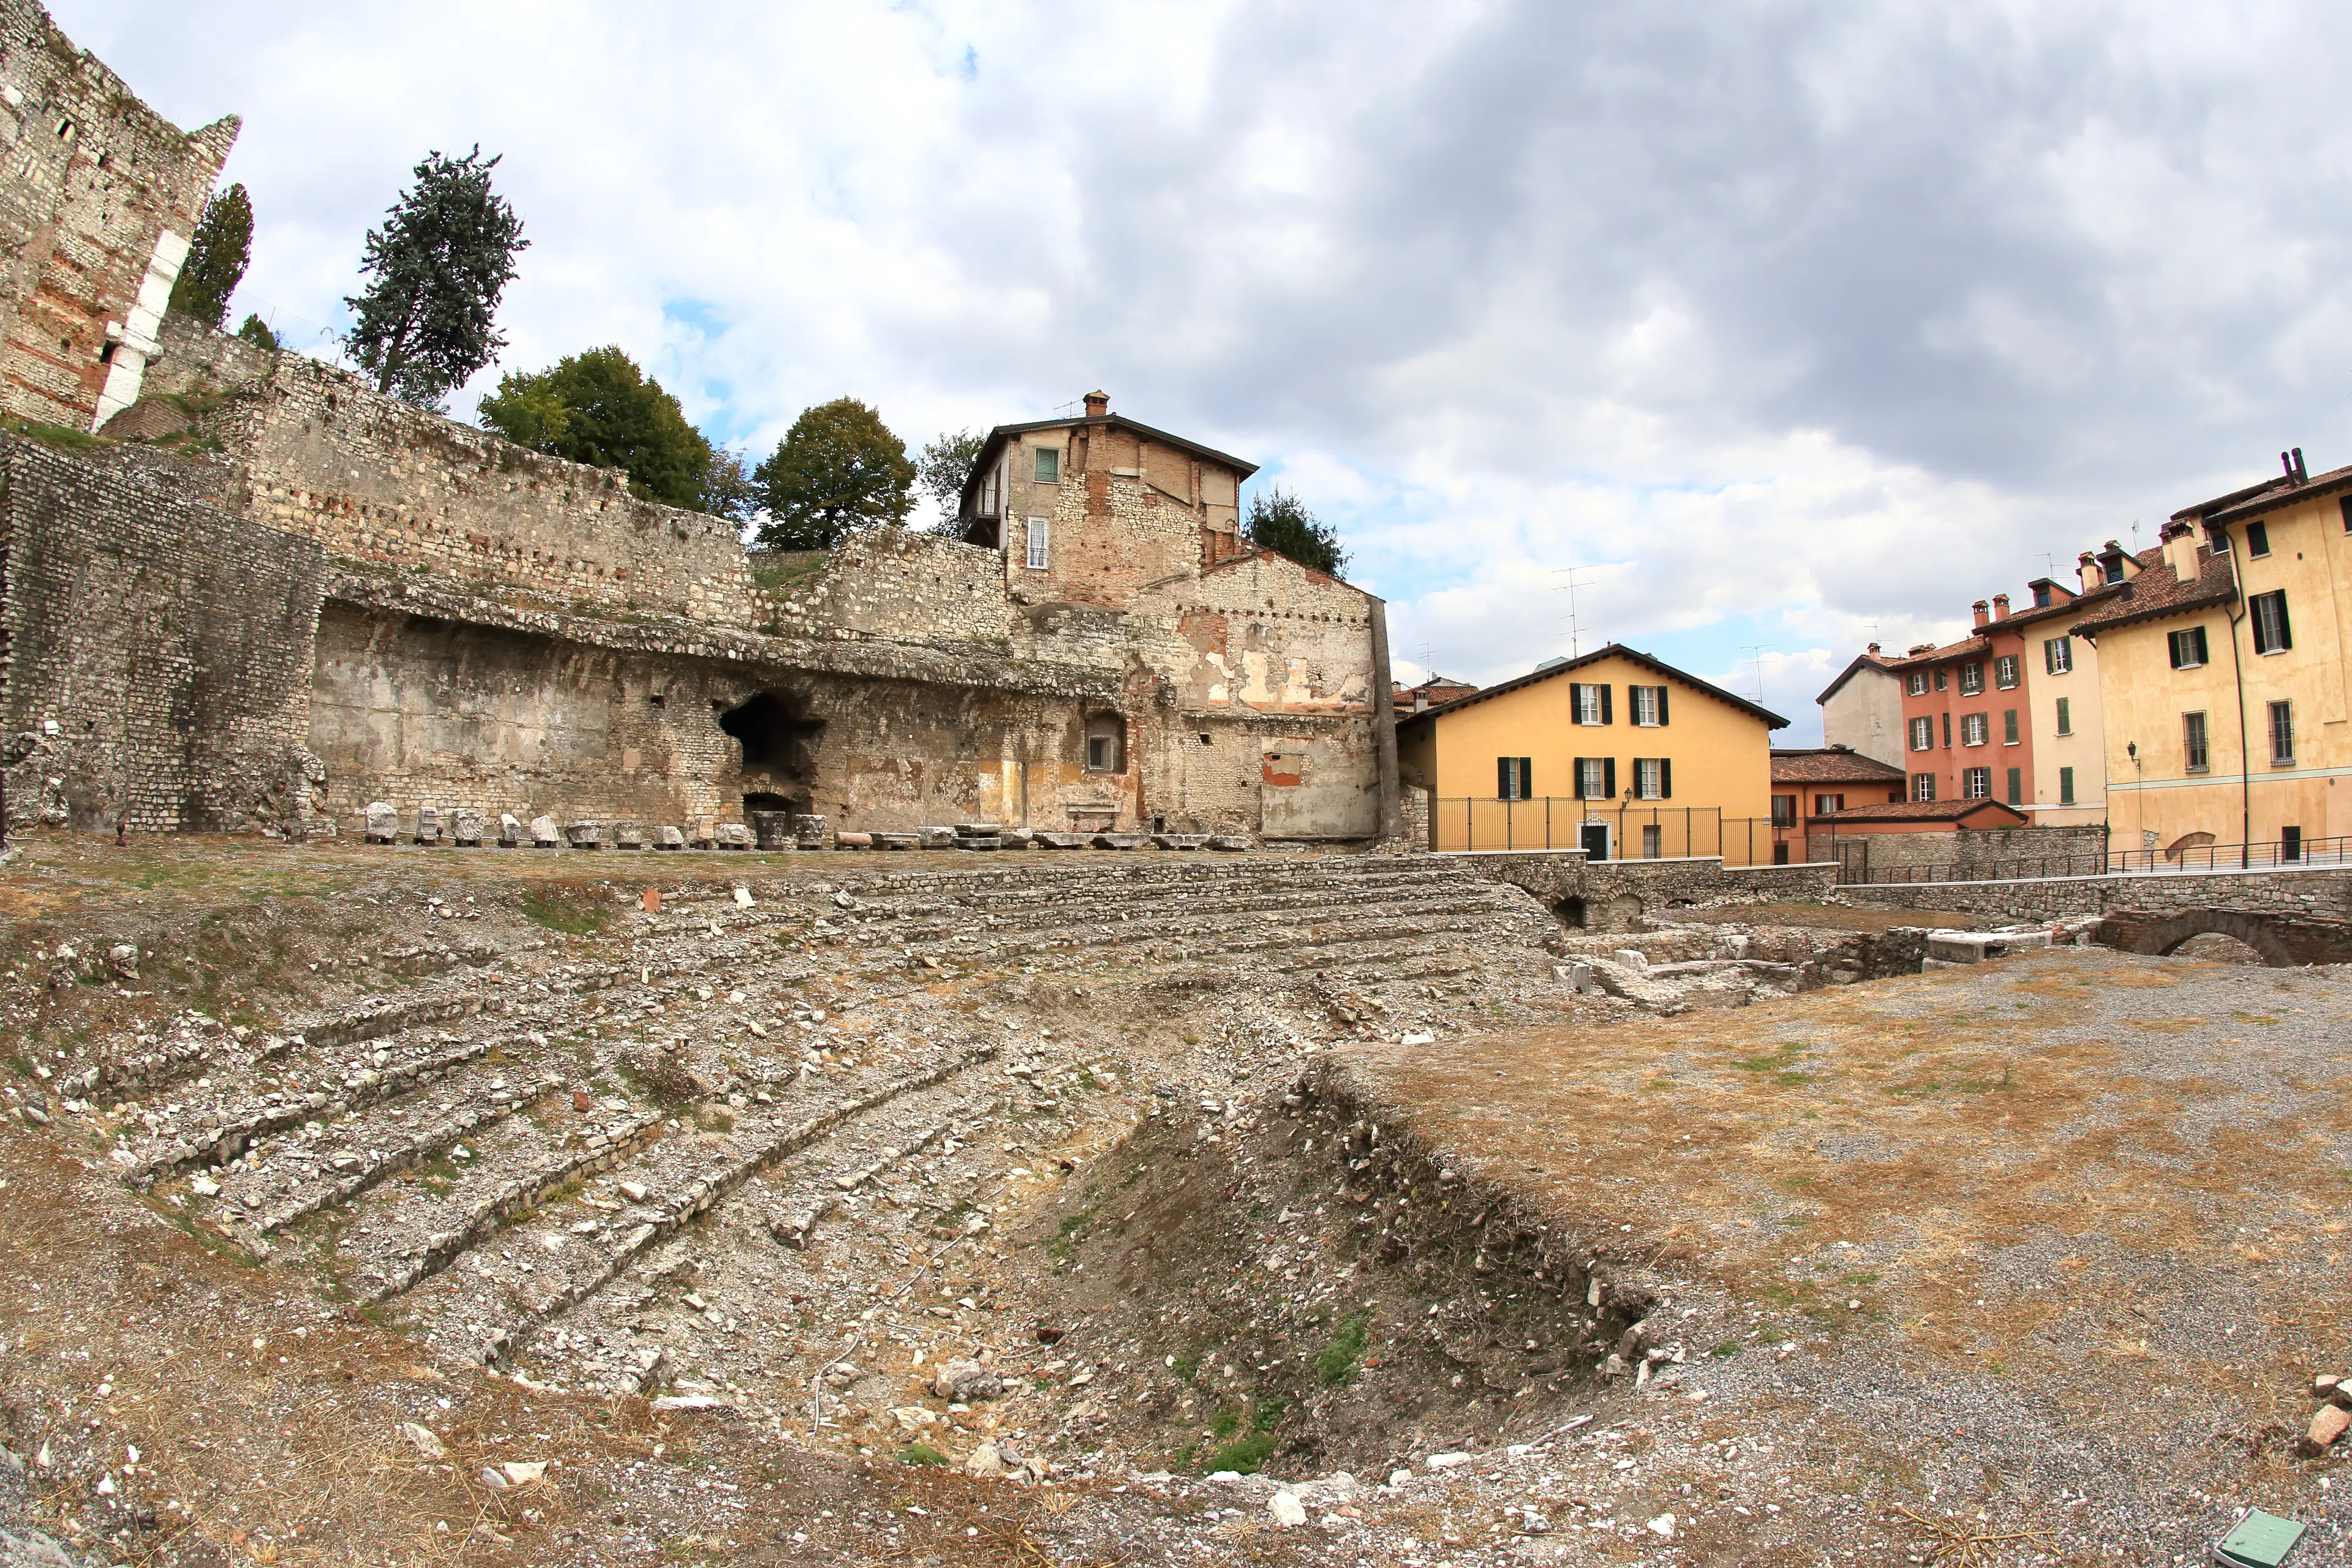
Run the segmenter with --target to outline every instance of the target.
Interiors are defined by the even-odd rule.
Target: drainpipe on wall
[[[2242,869],[2251,868],[2251,807],[2250,799],[2251,759],[2242,664],[2237,631],[2243,615],[2224,609],[2231,627],[2231,645],[2241,736],[2242,809]],[[2245,610],[2243,586],[2238,569],[2239,552],[2233,540],[2228,552],[2233,595],[2232,604],[2240,613]],[[2228,537],[2226,526],[2220,531],[2227,541]]]

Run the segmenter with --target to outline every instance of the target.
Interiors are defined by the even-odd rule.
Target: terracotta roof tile
[[[2233,595],[2231,570],[2228,556],[2212,556],[2200,546],[2199,574],[2183,582],[2165,561],[2161,545],[2135,554],[2142,572],[2116,586],[2115,595],[2102,603],[2099,612],[2070,626],[2072,632],[2095,637],[2102,630],[2228,603]]]
[[[1851,807],[1830,817],[1816,817],[1810,820],[1843,822],[1853,820],[1885,822],[1942,822],[1963,818],[1989,807],[2014,817],[2020,824],[2029,820],[2027,813],[1989,798],[1962,799],[1928,802],[1893,802]]]
[[[1906,775],[1902,769],[1845,749],[1834,748],[1775,750],[1770,756],[1770,775],[1772,784],[1824,784],[1845,783],[1881,784],[1904,782]]]

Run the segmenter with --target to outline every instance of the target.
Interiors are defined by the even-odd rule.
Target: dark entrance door
[[[1609,826],[1604,823],[1586,822],[1580,827],[1580,841],[1589,861],[1602,861],[1608,858]]]

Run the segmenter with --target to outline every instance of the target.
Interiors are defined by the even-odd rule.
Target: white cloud
[[[2352,455],[2344,427],[2352,151],[2333,78],[2352,16],[2309,4],[2164,10],[2091,0],[1949,10],[1832,6],[1236,4],[1171,7],[998,5],[214,6],[57,0],[58,22],[182,124],[247,116],[229,174],[254,191],[255,265],[236,302],[314,338],[336,323],[363,235],[426,148],[492,150],[533,242],[504,313],[514,366],[615,341],[643,360],[722,439],[769,445],[805,405],[847,392],[874,402],[906,437],[1041,415],[1099,384],[1137,416],[1255,458],[1343,528],[1360,579],[1388,597],[1399,655],[1479,679],[1520,671],[1564,645],[1558,568],[1589,564],[1581,622],[1754,690],[1794,718],[1873,632],[1890,647],[1953,633],[1972,599],[2069,566],[2076,550],[2254,478],[2288,444],[2325,467]]]

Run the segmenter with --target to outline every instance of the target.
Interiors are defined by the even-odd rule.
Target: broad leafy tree
[[[911,509],[917,465],[906,456],[904,443],[886,427],[877,411],[856,399],[845,397],[804,410],[772,455],[759,465],[752,475],[767,516],[757,536],[763,548],[781,550],[828,549],[847,534],[868,528],[902,523]]]
[[[698,510],[704,508],[716,454],[709,441],[688,423],[677,400],[615,345],[568,356],[544,371],[505,374],[496,392],[482,397],[478,408],[483,424],[521,445],[578,462],[627,472],[633,492],[666,504]]]
[[[415,169],[415,184],[397,198],[382,228],[368,232],[361,269],[371,280],[362,295],[345,299],[356,319],[344,342],[350,354],[380,391],[438,411],[449,393],[494,359],[506,340],[496,331],[495,315],[505,288],[517,275],[515,258],[529,244],[512,207],[491,189],[491,174],[500,158],[480,159],[478,145],[459,160],[431,152]]]
[[[240,182],[211,196],[204,207],[182,268],[173,288],[167,309],[218,331],[225,321],[228,301],[249,264],[253,217],[248,194]]]
[[[958,531],[958,513],[961,497],[986,438],[982,433],[967,430],[942,434],[923,447],[917,460],[917,489],[937,507],[940,514],[939,531],[952,534]]]
[[[1273,486],[1254,495],[1244,531],[1249,542],[1316,570],[1337,576],[1342,573],[1349,558],[1334,528],[1318,520],[1292,492]]]

